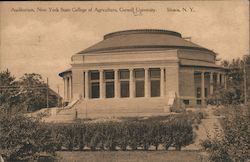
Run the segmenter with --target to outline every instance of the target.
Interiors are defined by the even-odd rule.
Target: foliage
[[[4,111],[8,113],[9,113],[15,108],[17,103],[19,100],[19,93],[17,89],[10,87],[16,87],[18,83],[15,81],[15,77],[11,75],[11,73],[8,70],[0,72],[0,108]]]
[[[239,104],[243,102],[244,100],[244,75],[245,75],[247,84],[247,93],[249,97],[250,95],[250,83],[249,79],[250,73],[250,55],[244,55],[246,56],[242,59],[238,58],[236,59],[232,59],[232,61],[228,61],[226,60],[222,61],[222,65],[227,69],[227,73],[226,74],[228,79],[227,80],[227,89],[225,90],[219,87],[215,93],[214,97],[210,98],[210,102],[211,103],[215,103],[211,101],[211,99],[217,104],[222,104],[226,105],[231,104]],[[217,99],[222,98],[221,101]],[[245,70],[245,74],[244,73]]]
[[[231,86],[226,89],[222,88],[223,87],[218,88],[215,90],[213,95],[208,97],[208,104],[215,105],[230,105],[232,104],[237,105],[243,102],[242,91],[236,87]]]
[[[41,123],[36,119],[24,116],[19,114],[17,115],[8,115],[2,111],[0,114],[0,147],[1,153],[8,161],[21,160],[31,160],[35,158],[37,154],[43,152],[47,152],[53,154],[55,150],[54,145],[53,139],[51,134],[52,130]]]
[[[204,141],[203,143],[203,147],[207,149],[210,153],[210,160],[213,161],[241,161],[243,162],[248,160],[246,159],[250,159],[250,145],[249,138],[250,130],[249,128],[250,122],[249,118],[250,114],[250,106],[228,106],[221,109],[226,109],[223,111],[217,111],[219,112],[223,112],[224,117],[221,122],[223,127],[224,132],[224,136],[223,139],[214,139],[210,141]]]
[[[170,109],[171,112],[180,113],[182,113],[186,111],[185,106],[172,106]]]
[[[119,147],[121,150],[125,150],[129,148],[135,150],[141,148],[145,150],[148,150],[150,146],[154,146],[157,151],[159,144],[168,145],[167,150],[170,146],[175,147],[178,151],[182,147],[192,143],[193,137],[192,124],[185,119],[177,118],[179,119],[162,122],[164,121],[156,121],[152,122],[144,121],[135,121],[113,122],[94,123],[84,122],[72,124],[61,125],[54,125],[54,135],[56,140],[59,144],[58,150],[61,150],[61,148],[65,148],[67,150],[84,150],[85,146],[92,150],[115,150]]]
[[[41,75],[33,73],[29,74],[25,74],[18,80],[14,79],[16,78],[7,70],[5,71],[0,72],[0,107],[1,109],[5,109],[6,112],[10,113],[14,113],[22,111],[34,111],[43,108],[47,106],[47,86],[44,82],[41,76]],[[53,90],[49,88],[48,95],[49,107],[54,107],[58,105],[58,94],[56,94]]]
[[[44,82],[41,75],[33,73],[29,74],[23,74],[25,75],[21,77],[19,81],[21,97],[22,104],[23,102],[25,107],[26,106],[27,111],[34,111],[47,106],[47,84],[45,83]],[[50,108],[51,107],[53,107],[57,106],[57,100],[58,96],[50,89],[49,90],[48,99]]]

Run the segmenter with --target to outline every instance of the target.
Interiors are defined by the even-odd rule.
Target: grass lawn
[[[205,156],[202,156],[200,152],[192,151],[94,151],[96,152],[86,151],[85,152],[77,151],[72,152],[66,151],[61,151],[57,153],[59,160],[59,162],[204,162],[206,161],[204,157]]]

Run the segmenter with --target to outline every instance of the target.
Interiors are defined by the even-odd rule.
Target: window
[[[114,79],[114,72],[112,71],[105,71],[105,80],[107,80],[112,79],[110,80]]]
[[[160,69],[150,69],[150,80],[151,90],[150,88],[151,92],[151,97],[156,97],[160,96]]]
[[[160,80],[151,80],[151,97],[156,97],[160,96]]]
[[[97,83],[93,82],[91,84],[91,98],[99,98],[100,97],[99,94],[100,94],[100,90],[99,81],[98,83],[96,82]]]
[[[139,80],[137,81],[136,82],[136,97],[144,97],[144,80]]]
[[[201,88],[199,86],[196,91],[196,96],[197,98],[201,98]]]
[[[144,87],[145,76],[144,76],[145,74],[144,69],[136,69],[135,72],[135,94],[136,92],[135,96],[138,97],[144,97],[145,94],[144,93],[145,90],[144,89],[145,85]]]
[[[120,70],[120,80],[125,79],[129,79],[129,70]]]
[[[183,100],[183,102],[185,105],[189,105],[189,100]]]
[[[129,97],[129,70],[121,70],[119,71],[120,87],[120,97]]]
[[[129,81],[121,81],[120,84],[120,97],[129,97]]]
[[[196,103],[197,101],[197,105],[201,105],[201,100],[197,100]]]
[[[99,72],[97,71],[91,71],[90,74],[91,80],[99,80]]]
[[[99,77],[99,72],[97,71],[90,71],[90,87],[91,85],[90,90],[90,98],[99,98],[100,96],[100,92]]]
[[[108,71],[104,71],[105,85],[105,89],[106,89],[105,93],[107,94],[105,94],[106,98],[113,98],[114,96],[114,87],[115,89],[114,84],[114,71],[110,71],[112,70]]]
[[[114,96],[114,82],[106,82],[106,98],[113,98]]]

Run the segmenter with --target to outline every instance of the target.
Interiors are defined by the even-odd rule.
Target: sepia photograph
[[[250,162],[250,105],[249,0],[234,1],[226,0],[197,1],[181,0],[176,1],[52,1],[0,2],[0,162]]]

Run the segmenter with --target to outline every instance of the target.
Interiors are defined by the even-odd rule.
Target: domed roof
[[[186,40],[182,37],[180,33],[172,31],[155,29],[139,29],[135,30],[131,30],[121,31],[110,33],[104,36],[104,39],[98,43],[78,53],[79,54],[91,53],[98,52],[104,52],[121,51],[136,50],[159,49],[180,49],[178,48],[187,49],[196,49],[200,50],[209,51],[211,50],[209,50],[196,44]]]

